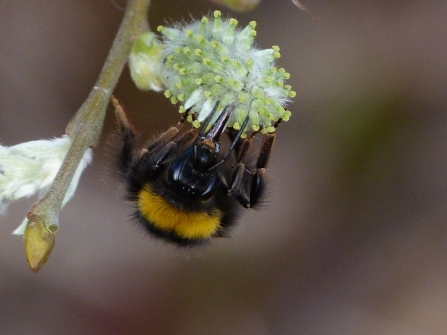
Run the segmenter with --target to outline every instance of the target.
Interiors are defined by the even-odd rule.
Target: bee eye
[[[214,163],[216,156],[216,152],[207,146],[201,146],[197,148],[198,152],[196,158],[196,167],[200,170],[207,170],[207,169],[210,165]]]

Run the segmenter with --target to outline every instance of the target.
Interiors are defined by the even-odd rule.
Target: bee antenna
[[[220,100],[218,100],[215,104],[213,108],[213,109],[210,114],[207,118],[205,123],[203,126],[198,138],[202,138],[206,132],[206,130],[211,122],[212,117],[213,117],[217,110],[220,103]]]
[[[180,130],[182,127],[190,112],[191,108],[190,108],[186,110],[183,114],[179,122],[177,123],[176,128]]]
[[[207,171],[211,171],[215,169],[221,165],[225,163],[231,153],[244,132],[247,125],[249,121],[249,116],[247,115],[241,127],[231,144],[225,155],[220,162],[216,163],[214,166],[210,167]]]
[[[231,111],[228,106],[226,106],[213,125],[206,134],[202,136],[200,140],[210,140],[214,142],[218,142],[221,135],[225,128],[230,115]]]

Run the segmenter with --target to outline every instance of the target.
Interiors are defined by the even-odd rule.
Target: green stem
[[[141,33],[149,30],[147,18],[150,0],[129,0],[126,9],[124,17],[111,49],[98,79],[87,99],[69,123],[66,130],[72,140],[72,144],[60,169],[50,189],[45,196],[34,205],[28,214],[29,221],[43,221],[46,227],[53,234],[59,226],[58,219],[64,197],[76,170],[86,150],[96,144],[101,133],[108,103],[124,67],[133,44]]]

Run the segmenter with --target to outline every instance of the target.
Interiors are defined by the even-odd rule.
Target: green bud
[[[163,59],[162,50],[163,47],[157,39],[155,34],[148,32],[143,34],[142,34],[133,46],[129,58],[129,64],[131,76],[137,87],[143,90],[149,90],[160,91],[164,88],[161,73]]]

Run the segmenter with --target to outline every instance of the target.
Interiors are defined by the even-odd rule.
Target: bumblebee
[[[212,238],[227,236],[231,227],[235,224],[241,205],[246,208],[256,208],[265,192],[265,170],[275,138],[275,134],[266,134],[263,139],[257,159],[253,160],[247,159],[253,150],[252,141],[257,132],[252,133],[243,139],[242,135],[248,122],[248,117],[239,130],[231,129],[226,127],[231,111],[231,107],[226,107],[211,125],[212,116],[217,116],[218,101],[201,128],[180,132],[189,112],[186,112],[176,126],[170,128],[142,149],[137,149],[137,135],[121,106],[114,100],[119,127],[121,143],[118,160],[118,169],[121,177],[127,184],[127,198],[135,204],[136,210],[134,216],[151,234],[157,237],[182,246],[204,243]],[[224,135],[229,138],[226,150],[221,139]]]

